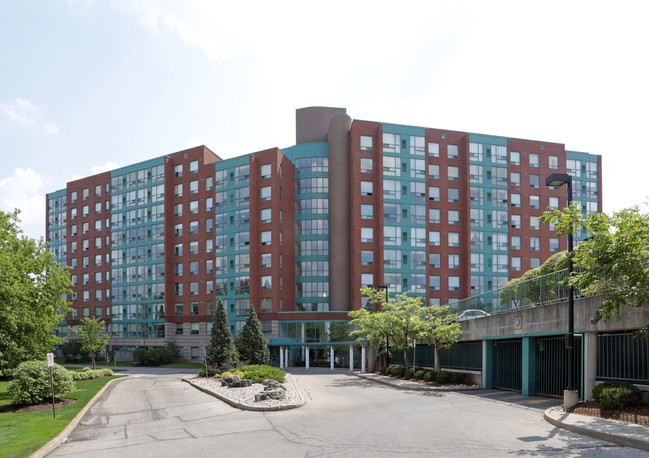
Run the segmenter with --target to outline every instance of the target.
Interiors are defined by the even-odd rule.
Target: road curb
[[[555,426],[580,434],[624,446],[649,451],[649,428],[639,425],[596,417],[592,417],[571,413],[565,412],[562,407],[552,407],[544,411],[544,419]]]
[[[94,396],[65,428],[54,438],[30,455],[30,458],[41,458],[45,456],[60,445],[67,440],[68,435],[79,423],[83,417],[105,391],[114,383],[125,379],[128,377],[121,377],[116,379],[111,380],[100,390]]]
[[[287,373],[286,376],[294,386],[300,398],[301,402],[296,404],[290,404],[275,406],[251,406],[240,403],[213,391],[198,385],[192,382],[192,378],[183,377],[182,380],[201,391],[219,399],[224,402],[234,407],[242,410],[257,411],[278,411],[294,409],[304,406],[306,403],[298,386],[291,375]]]

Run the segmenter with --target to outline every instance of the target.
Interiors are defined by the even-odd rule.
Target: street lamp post
[[[385,299],[386,305],[389,301],[389,285],[377,285],[376,288],[378,290],[382,289],[385,290]],[[386,368],[389,361],[389,334],[387,334],[386,337],[386,356],[385,358]]]
[[[568,309],[568,372],[568,384],[567,388],[564,392],[564,408],[570,408],[578,402],[578,392],[575,388],[574,377],[574,294],[573,287],[569,286]],[[546,178],[546,186],[558,187],[567,184],[567,203],[569,208],[572,201],[572,176],[565,173],[555,173]],[[570,277],[573,271],[572,250],[573,252],[573,238],[572,229],[568,233],[568,276]]]

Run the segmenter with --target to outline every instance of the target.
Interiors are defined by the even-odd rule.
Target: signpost
[[[53,377],[52,368],[54,365],[54,354],[52,353],[47,353],[47,361],[49,369],[51,383],[52,401],[53,416],[54,420],[56,418],[55,409],[55,400],[53,382]]]

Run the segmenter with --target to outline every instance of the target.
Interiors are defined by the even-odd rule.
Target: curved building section
[[[334,311],[351,310],[350,303],[350,283],[351,279],[350,264],[350,185],[349,181],[350,173],[350,158],[349,137],[352,121],[347,114],[337,114],[331,118],[328,134],[329,152],[329,213],[330,235],[329,253],[330,267],[330,309]]]

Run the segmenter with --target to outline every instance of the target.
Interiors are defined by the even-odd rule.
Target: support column
[[[490,389],[492,388],[493,366],[493,340],[483,340],[482,373],[482,384],[483,388]]]
[[[366,371],[366,360],[365,362],[366,354],[366,347],[364,344],[361,348],[361,373],[365,373]]]
[[[584,363],[583,386],[584,387],[583,396],[583,401],[592,400],[592,391],[596,384],[597,366],[597,333],[592,331],[583,333],[584,356],[583,359]]]
[[[349,371],[353,371],[354,360],[353,359],[353,345],[350,345],[349,349],[350,365]]]
[[[308,369],[310,368],[309,353],[309,347],[306,346],[302,348],[304,348],[305,360],[305,368]]]
[[[279,359],[280,369],[283,369],[284,367],[284,361],[283,348],[281,345],[279,348]]]
[[[522,337],[522,395],[529,396],[536,394],[536,337]]]
[[[289,367],[289,347],[285,347],[285,357],[284,361],[285,363],[285,368]]]
[[[333,346],[330,346],[330,370],[334,370],[334,350]]]

